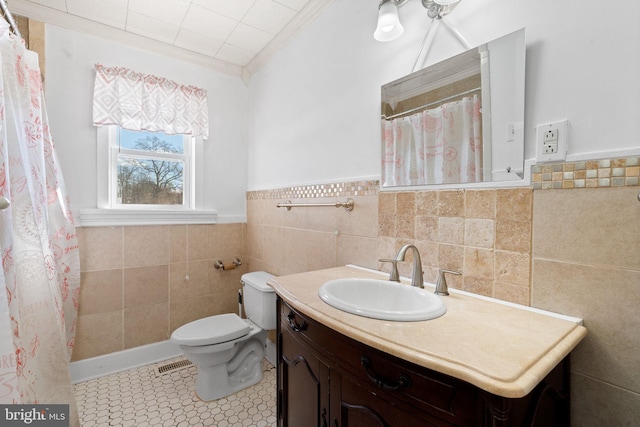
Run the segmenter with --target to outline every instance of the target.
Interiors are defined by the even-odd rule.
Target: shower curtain
[[[0,247],[3,271],[0,279],[0,404],[70,404],[70,426],[79,425],[73,389],[69,377],[68,364],[73,346],[79,294],[79,258],[76,234],[51,136],[43,98],[41,78],[36,54],[27,50],[21,40],[9,31],[9,24],[0,19],[0,195],[10,201],[10,205],[0,212]]]
[[[383,186],[395,186],[477,182],[482,180],[482,148],[480,103],[478,95],[444,104],[436,108],[422,111],[412,115],[389,120],[382,120],[383,150]]]

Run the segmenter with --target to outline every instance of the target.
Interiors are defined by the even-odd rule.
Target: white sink
[[[322,300],[333,307],[346,312],[362,316],[376,319],[398,321],[418,321],[434,319],[445,314],[446,309],[440,297],[426,290],[392,281],[366,278],[346,278],[328,281],[319,288],[319,295]]]

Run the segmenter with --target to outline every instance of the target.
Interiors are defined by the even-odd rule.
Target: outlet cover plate
[[[536,135],[536,158],[537,162],[548,162],[561,161],[565,160],[567,152],[568,130],[568,122],[566,119],[560,121],[552,122],[538,125]]]

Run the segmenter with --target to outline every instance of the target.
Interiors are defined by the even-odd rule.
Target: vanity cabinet
[[[278,298],[278,426],[283,427],[379,427],[458,426],[569,426],[569,360],[568,356],[527,396],[517,399],[501,397],[487,392],[469,383],[414,364],[363,344],[337,332],[315,321]]]

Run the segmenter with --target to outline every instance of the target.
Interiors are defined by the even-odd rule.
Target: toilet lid
[[[194,321],[180,327],[174,331],[171,338],[178,345],[196,346],[211,345],[233,340],[241,337],[249,333],[250,329],[249,324],[237,315],[232,313],[228,313],[205,318]]]

